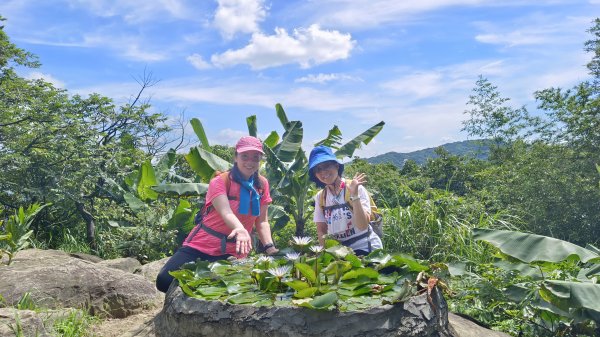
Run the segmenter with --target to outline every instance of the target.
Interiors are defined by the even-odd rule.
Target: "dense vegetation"
[[[600,300],[598,259],[600,236],[600,25],[598,18],[589,31],[593,38],[584,47],[593,56],[587,65],[591,78],[570,89],[550,88],[534,92],[540,112],[532,115],[525,107],[513,108],[492,83],[480,77],[467,103],[464,131],[475,138],[488,140],[489,158],[483,159],[451,154],[442,148],[422,165],[408,159],[401,167],[390,164],[372,164],[357,158],[347,165],[346,176],[359,171],[369,174],[368,187],[386,217],[384,243],[389,252],[408,254],[419,260],[447,264],[451,293],[447,293],[453,310],[468,314],[485,324],[516,335],[537,336],[572,335],[591,336],[599,334]],[[152,79],[142,78],[140,90],[127,105],[117,106],[111,99],[95,94],[88,97],[74,96],[42,80],[27,80],[16,73],[19,67],[30,68],[40,66],[34,56],[15,46],[0,28],[0,254],[12,257],[14,253],[29,246],[95,253],[105,258],[132,256],[146,262],[170,255],[193,224],[193,216],[202,204],[207,182],[215,171],[227,169],[233,151],[226,146],[210,145],[198,119],[191,122],[200,142],[187,153],[179,153],[169,139],[180,139],[166,123],[166,115],[151,112],[142,95]],[[314,187],[308,182],[306,153],[301,149],[303,134],[301,121],[289,121],[281,105],[275,110],[285,132],[281,136],[274,130],[265,141],[267,156],[263,172],[271,182],[274,203],[270,210],[277,246],[285,248],[293,235],[316,235],[311,215]],[[382,121],[342,145],[342,133],[336,125],[319,144],[333,146],[339,158],[351,158],[356,148],[372,140],[384,125]],[[520,249],[506,250],[502,244],[517,240],[537,243]],[[257,134],[255,117],[247,118],[248,134]],[[555,251],[556,245],[566,246],[562,255]],[[556,238],[581,246],[566,245]],[[537,255],[532,259],[526,253],[532,251]]]

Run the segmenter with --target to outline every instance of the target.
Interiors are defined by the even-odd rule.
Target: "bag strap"
[[[367,191],[369,199],[370,207],[370,213],[369,220],[372,221],[376,219],[378,214],[380,214],[377,207],[371,194]],[[326,209],[328,209],[325,205],[326,196],[328,192],[327,186],[321,190],[319,197],[319,203],[324,215]],[[349,185],[344,182],[345,185],[344,190],[344,198],[345,202],[349,207],[351,211],[353,211],[353,207],[350,201],[350,194]]]
[[[321,190],[319,197],[319,204],[321,207],[324,215],[326,209],[325,202],[328,188],[326,187]],[[343,180],[344,186],[344,195],[345,205],[346,203],[352,212],[353,208],[350,201],[350,197],[349,186]]]

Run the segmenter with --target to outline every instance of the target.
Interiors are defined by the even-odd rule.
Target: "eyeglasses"
[[[247,161],[260,162],[263,158],[263,156],[261,155],[251,155],[244,153],[240,154],[241,161]]]
[[[328,170],[335,169],[333,168],[337,169],[338,164],[334,162],[324,162],[326,163],[319,164],[314,168],[315,172],[316,173],[317,173]]]

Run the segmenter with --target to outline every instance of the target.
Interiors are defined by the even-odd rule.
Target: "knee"
[[[156,286],[157,290],[162,291],[160,292],[166,293],[168,290],[173,278],[166,270],[161,270],[157,276],[156,281]]]

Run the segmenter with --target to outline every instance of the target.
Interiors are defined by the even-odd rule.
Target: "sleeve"
[[[314,199],[315,207],[314,205],[313,219],[314,223],[321,222],[326,222],[326,220],[324,214],[323,209],[319,202],[321,194],[323,191],[321,190],[315,195]]]
[[[260,203],[262,205],[266,204],[270,204],[272,201],[272,199],[270,195],[270,188],[268,180],[264,177],[260,176],[261,182],[262,187],[264,192],[261,198]]]
[[[370,198],[368,192],[364,186],[360,185],[358,189],[358,195],[360,199],[361,203],[362,206],[366,213],[370,216],[371,211]]]
[[[209,183],[208,189],[206,194],[205,201],[206,204],[212,203],[212,201],[216,197],[220,195],[223,195],[227,193],[225,183],[219,174],[218,176],[214,177]]]

